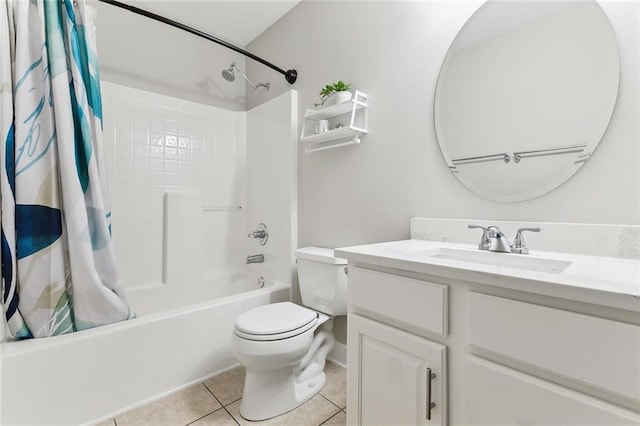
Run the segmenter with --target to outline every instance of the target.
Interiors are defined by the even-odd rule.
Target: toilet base
[[[240,413],[243,418],[252,421],[263,420],[278,416],[294,409],[315,396],[324,386],[326,382],[326,374],[322,372],[299,383],[292,365],[281,369],[268,371],[247,371],[245,381],[243,396],[240,407]]]

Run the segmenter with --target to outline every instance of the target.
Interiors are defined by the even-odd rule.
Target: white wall
[[[341,79],[352,83],[352,87],[368,93],[370,132],[360,145],[308,154],[301,150],[298,158],[299,246],[314,245],[333,247],[409,238],[409,218],[414,217],[466,218],[501,220],[624,224],[640,224],[640,158],[638,60],[639,39],[638,28],[639,2],[600,1],[611,21],[619,44],[621,63],[620,93],[610,126],[595,154],[569,181],[553,191],[536,199],[510,204],[485,200],[466,189],[448,170],[439,150],[433,123],[434,92],[440,67],[449,46],[460,28],[483,1],[303,1],[247,47],[284,68],[296,68],[300,77],[293,87],[299,91],[299,114],[318,100],[318,91],[327,83]],[[248,71],[257,79],[271,78],[274,72],[249,62]],[[273,79],[269,96],[274,96],[291,87],[281,78]],[[338,339],[344,341],[344,323],[337,326]],[[263,101],[248,95],[248,105],[253,106]]]
[[[245,81],[238,77],[234,82],[228,82],[221,77],[221,71],[235,61],[244,71],[245,57],[219,45],[183,31],[104,3],[92,2],[97,12],[96,25],[97,48],[102,79],[158,93],[233,110],[245,111]]]
[[[369,95],[370,133],[361,145],[309,154],[299,153],[299,245],[317,244],[331,247],[409,237],[409,217],[475,218],[511,220],[626,224],[640,224],[640,152],[638,120],[638,16],[640,5],[636,2],[601,2],[602,7],[611,19],[619,44],[621,60],[621,84],[619,97],[610,126],[602,142],[589,162],[565,184],[550,193],[529,201],[508,204],[484,200],[462,186],[448,170],[440,154],[433,123],[433,98],[440,65],[451,42],[461,27],[482,2],[478,1],[345,2],[306,1],[301,3],[248,46],[251,50],[278,63],[299,70],[299,80],[294,86],[300,93],[300,114],[316,100],[319,90],[327,82],[343,79]],[[273,73],[269,70],[248,63],[249,72],[258,79]],[[275,96],[290,85],[279,78],[268,95]],[[248,105],[260,102],[249,95]]]

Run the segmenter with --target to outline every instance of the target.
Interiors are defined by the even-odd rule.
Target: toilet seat
[[[314,329],[319,319],[319,314],[314,311],[289,302],[282,302],[257,307],[249,310],[240,316],[236,321],[234,328],[234,333],[239,337],[249,340],[268,341],[281,340],[297,336],[309,330]]]

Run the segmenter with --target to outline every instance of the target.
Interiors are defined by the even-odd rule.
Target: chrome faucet
[[[533,232],[540,232],[540,227],[526,228],[522,228],[518,229],[512,245],[509,244],[503,232],[496,226],[483,227],[478,225],[468,225],[468,229],[482,229],[483,233],[478,248],[481,250],[486,250],[496,252],[500,252],[524,254],[528,254],[529,251],[525,244],[524,238],[522,233],[526,231]]]
[[[500,229],[496,226],[489,226],[487,229],[487,236],[490,242],[489,251],[498,252],[505,252],[509,253],[512,251],[510,246],[505,236]]]
[[[246,264],[259,263],[263,263],[264,261],[264,255],[262,254],[257,254],[255,255],[248,255],[246,259]]]
[[[530,252],[526,246],[524,238],[521,234],[525,231],[534,232],[540,232],[540,227],[534,227],[532,228],[522,228],[518,229],[512,245],[511,244],[511,249],[513,253],[527,254]]]

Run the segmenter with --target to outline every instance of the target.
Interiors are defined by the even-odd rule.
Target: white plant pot
[[[329,96],[325,102],[324,102],[323,106],[329,106],[341,103],[350,101],[352,97],[352,93],[348,91],[339,91],[341,92],[336,92]]]

